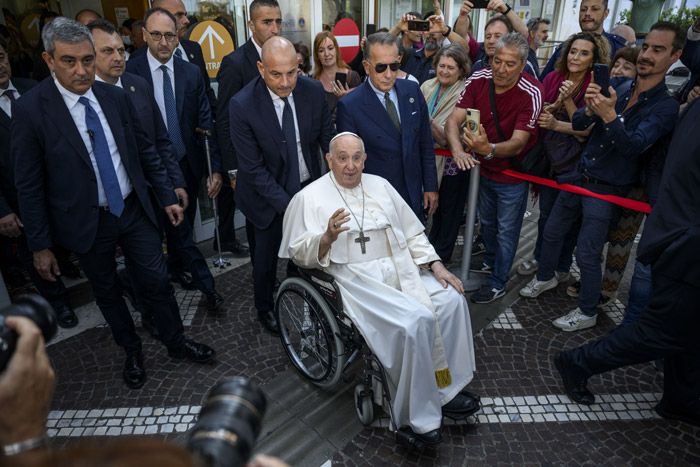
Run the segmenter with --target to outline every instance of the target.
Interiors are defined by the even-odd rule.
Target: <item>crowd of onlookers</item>
[[[603,197],[613,195],[654,204],[668,144],[678,114],[700,94],[697,81],[700,70],[700,31],[697,22],[687,31],[663,21],[638,38],[628,25],[617,25],[610,33],[602,27],[609,12],[606,0],[583,0],[579,8],[580,31],[556,47],[543,68],[537,54],[549,37],[550,22],[536,17],[526,23],[502,0],[490,0],[482,44],[476,41],[470,18],[473,4],[464,0],[454,25],[447,25],[441,11],[407,12],[393,27],[362,38],[360,54],[348,64],[342,60],[338,42],[330,31],[319,32],[312,44],[294,43],[299,80],[313,79],[325,96],[322,115],[331,119],[321,132],[353,131],[364,140],[368,157],[365,171],[386,177],[429,228],[429,238],[444,263],[450,262],[464,216],[470,169],[479,164],[478,233],[474,240],[472,273],[488,275],[484,286],[470,297],[474,303],[489,303],[504,296],[529,198],[539,204],[538,236],[532,257],[516,265],[518,275],[535,275],[519,294],[532,299],[563,283],[579,305],[552,323],[566,332],[595,326],[597,309],[614,299],[645,214],[594,197],[577,195],[542,185],[530,185],[506,170],[526,170],[523,162],[536,156],[548,160],[547,178],[576,185]],[[96,79],[125,88],[131,75],[138,75],[131,92],[145,84],[150,106],[139,114],[152,113],[153,135],[163,151],[179,161],[166,171],[187,219],[176,228],[159,219],[168,244],[170,280],[202,291],[212,312],[224,303],[191,236],[200,184],[206,178],[206,193],[219,204],[222,249],[248,256],[248,248],[236,239],[233,224],[236,182],[246,187],[248,172],[239,166],[239,154],[229,111],[232,100],[249,82],[266,73],[260,57],[265,41],[283,33],[280,9],[275,0],[257,0],[250,6],[250,39],[221,63],[218,98],[213,94],[198,44],[184,39],[190,21],[180,0],[163,0],[141,20],[127,20],[117,29],[90,10],[80,11],[75,21],[89,26],[95,46]],[[0,30],[0,112],[7,122],[3,140],[0,211],[3,275],[10,282],[25,277],[22,267],[57,310],[60,325],[70,327],[78,324],[57,271],[70,278],[82,274],[60,243],[48,245],[26,237],[15,186],[25,194],[27,181],[12,179],[27,167],[13,171],[8,149],[13,105],[33,85],[22,76],[40,80],[50,76],[46,38],[31,52],[11,26]],[[246,230],[255,270],[273,271],[257,280],[272,284],[255,286],[259,318],[268,331],[279,331],[270,306],[276,260],[254,252],[256,239],[275,253],[275,234],[269,240],[262,228],[249,221]],[[636,262],[625,322],[633,322],[650,298],[650,268]],[[121,273],[120,285],[144,314],[144,323],[155,336],[159,332],[144,295],[149,294]],[[691,70],[691,78],[675,96],[664,85],[666,72],[679,59]],[[212,173],[207,173],[199,127],[209,129]],[[191,118],[183,115],[181,93],[188,95],[185,107],[196,106]],[[45,29],[58,15],[45,11],[39,25]],[[284,127],[283,100],[273,98],[280,123]],[[581,275],[574,283],[570,274],[574,253]],[[51,246],[51,254],[37,260],[37,250]],[[294,119],[309,102],[297,101]],[[298,188],[304,187],[310,174],[302,172]],[[434,155],[437,148],[450,150],[452,156]],[[239,168],[238,181],[229,178],[229,170]],[[181,71],[180,62],[191,62]]]

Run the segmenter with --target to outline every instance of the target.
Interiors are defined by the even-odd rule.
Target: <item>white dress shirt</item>
[[[97,113],[107,141],[113,165],[115,169],[121,192],[123,198],[125,198],[132,192],[132,185],[121,159],[115,140],[108,122],[104,113],[91,88],[82,96],[76,94],[66,89],[55,79],[53,79],[72,117],[81,138],[88,152],[97,179],[98,201],[100,206],[107,206],[108,202],[103,187],[98,167],[93,150],[91,139],[88,133],[85,116],[85,106],[79,102],[79,98],[83,96],[87,98],[93,110]]]
[[[262,47],[259,45],[257,43],[251,35],[251,37],[250,39],[252,43],[257,51],[258,55],[261,60],[262,56]]]
[[[175,85],[174,60],[172,56],[167,63],[163,64],[154,57],[153,57],[149,49],[147,52],[147,57],[152,79],[154,90],[154,97],[159,108],[167,129],[168,123],[164,100],[163,81],[163,71],[159,68],[164,64],[167,68],[173,90],[173,94],[175,97]]]
[[[1,94],[0,101],[0,109],[6,113],[10,118],[12,117],[11,108],[11,101],[9,97],[5,95],[1,95],[6,91],[9,90],[13,91],[13,95],[16,100],[20,97],[20,94],[16,88],[10,80],[6,89],[0,89],[0,96]]]
[[[295,129],[297,140],[297,145],[298,163],[300,175],[300,182],[303,183],[310,179],[310,173],[306,165],[303,154],[300,138],[299,126],[292,93],[287,98],[293,113]],[[280,126],[282,128],[283,121],[284,101],[277,95],[268,88],[271,97],[273,102]]]
[[[107,83],[107,84],[111,84],[112,83],[108,83],[100,77],[99,75],[95,74],[95,80],[101,82]],[[122,82],[121,81],[121,77],[119,77],[116,83],[113,84],[118,87],[123,88]]]
[[[188,63],[190,60],[188,56],[187,53],[180,42],[178,45],[175,50],[180,50],[181,52],[180,58]],[[174,52],[173,55],[176,55]]]

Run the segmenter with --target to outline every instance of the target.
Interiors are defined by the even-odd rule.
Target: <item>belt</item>
[[[110,209],[108,205],[99,205],[98,208],[100,211],[108,213],[110,212]],[[123,198],[125,204],[131,198],[134,193],[132,189],[127,196]]]
[[[584,174],[581,175],[581,183],[597,185],[611,186],[615,186],[608,182],[592,177],[584,173]]]
[[[357,263],[369,261],[391,256],[391,251],[387,234],[385,229],[379,230],[372,230],[364,232],[364,239],[365,253],[362,253],[361,243],[358,241],[360,233],[356,231],[349,231],[346,236],[347,242],[348,263]]]

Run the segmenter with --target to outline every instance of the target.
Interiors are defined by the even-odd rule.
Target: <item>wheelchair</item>
[[[331,390],[338,386],[349,368],[359,359],[365,362],[361,382],[354,388],[354,400],[357,417],[364,426],[372,425],[382,408],[389,414],[391,431],[396,431],[395,419],[392,412],[390,395],[385,373],[381,364],[365,343],[363,338],[350,319],[344,314],[341,295],[333,277],[321,270],[298,268],[298,275],[289,277],[281,283],[275,301],[275,312],[280,328],[280,337],[285,350],[293,365],[302,376],[320,389]]]

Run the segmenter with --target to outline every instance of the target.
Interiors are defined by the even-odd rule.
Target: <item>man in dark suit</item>
[[[280,8],[276,0],[255,0],[250,4],[248,26],[251,32],[251,38],[237,49],[223,59],[217,75],[218,85],[217,134],[225,168],[229,170],[238,168],[235,151],[230,139],[228,107],[232,97],[251,81],[260,75],[256,64],[260,59],[260,49],[269,38],[279,35],[281,31],[282,20]],[[225,189],[219,199],[219,211],[221,215],[221,226],[227,226],[232,224],[235,210],[235,199],[229,190]],[[229,231],[225,227],[222,231],[222,246],[236,255],[244,255],[248,250],[235,239],[235,231],[231,230],[231,238],[226,238]],[[254,240],[249,237],[248,241],[252,248]],[[227,239],[231,244],[226,244]]]
[[[281,242],[283,215],[292,196],[307,184],[321,175],[320,159],[321,151],[326,154],[332,134],[332,126],[322,87],[318,81],[297,77],[297,62],[294,47],[286,38],[274,37],[265,42],[258,68],[261,76],[252,81],[231,99],[229,109],[231,139],[236,150],[239,166],[236,200],[247,221],[248,238],[255,238],[252,256],[255,306],[261,323],[275,334],[280,329],[273,314],[273,289],[276,278],[277,253]]]
[[[186,183],[168,136],[167,130],[153,96],[152,88],[144,78],[125,71],[124,53],[125,49],[122,39],[112,24],[101,19],[88,25],[94,40],[96,51],[96,80],[106,82],[125,89],[140,118],[140,122],[147,134],[151,136],[173,187],[183,209],[187,208],[189,200],[186,190]],[[203,283],[202,289],[215,291],[214,280],[206,265],[206,261],[194,242],[192,228],[188,222],[173,227],[161,214],[161,226],[168,236],[176,239],[171,244],[182,258],[186,269],[201,272],[197,279]],[[144,327],[153,335],[157,334],[153,321],[153,315],[142,296],[146,291],[129,279],[130,275],[125,271],[120,273],[120,279],[124,288],[137,310],[142,313]],[[215,293],[207,295],[207,303],[210,311],[216,310],[222,303],[221,297]],[[153,197],[157,212],[161,212],[157,199]]]
[[[567,394],[575,403],[593,404],[596,398],[587,387],[589,377],[618,368],[664,358],[664,381],[663,396],[655,409],[663,417],[682,421],[700,427],[700,315],[696,306],[700,298],[700,263],[697,258],[700,247],[700,199],[696,183],[700,175],[700,141],[695,134],[700,116],[700,103],[696,100],[689,105],[677,124],[670,144],[656,203],[646,222],[638,248],[638,261],[652,266],[653,289],[649,304],[636,322],[618,327],[601,339],[557,354],[555,362]]]
[[[19,257],[41,295],[49,301],[57,315],[58,324],[62,327],[68,328],[76,326],[78,322],[77,316],[68,304],[67,291],[60,277],[55,281],[47,281],[42,278],[34,267],[32,255],[27,246],[27,241],[23,231],[22,217],[19,212],[18,200],[13,177],[14,165],[10,152],[11,134],[10,130],[12,114],[11,103],[37,84],[34,80],[23,78],[12,78],[12,72],[6,47],[4,43],[0,41],[0,242],[16,239]]]
[[[397,73],[400,62],[398,52],[398,38],[388,33],[376,33],[369,36],[366,41],[364,66],[369,76],[365,83],[339,101],[337,109],[336,122],[338,132],[348,131],[359,135],[365,143],[367,156],[365,172],[383,177],[389,181],[420,219],[425,219],[424,208],[430,216],[436,209],[438,201],[437,173],[429,117],[426,104],[418,85],[408,80],[397,80]]]
[[[57,243],[75,252],[92,286],[97,303],[111,329],[115,342],[124,348],[127,356],[123,373],[124,382],[131,388],[140,388],[146,380],[140,341],[117,281],[115,256],[117,244],[131,265],[134,279],[149,291],[147,298],[156,315],[156,325],[171,357],[201,363],[211,361],[215,353],[211,348],[185,337],[172,286],[169,282],[158,230],[158,222],[148,192],[149,183],[174,226],[182,221],[183,212],[157,152],[138,121],[138,117],[125,92],[117,87],[94,81],[94,47],[88,29],[71,19],[59,17],[47,25],[42,34],[46,51],[43,56],[55,78],[45,80],[13,104],[12,155],[15,161],[15,177],[20,209],[37,270],[46,280],[55,280],[58,265],[50,247]]]
[[[148,11],[145,17],[144,38],[148,45],[148,53],[127,61],[127,70],[145,79],[153,88],[153,94],[167,129],[183,174],[185,178],[189,202],[186,213],[191,228],[194,224],[197,197],[200,181],[207,176],[207,161],[202,139],[197,133],[198,128],[211,130],[213,126],[209,104],[205,94],[205,85],[195,66],[174,56],[173,51],[177,45],[176,20],[167,10],[155,8]],[[166,231],[168,240],[169,262],[172,275],[181,276],[184,269],[189,269],[194,285],[206,295],[210,309],[218,309],[224,301],[215,290],[212,276],[201,256],[195,258],[186,253],[194,250],[183,248],[184,237],[177,232]],[[216,142],[210,137],[212,180],[208,181],[208,194],[212,199],[217,196],[222,184],[221,161]]]

